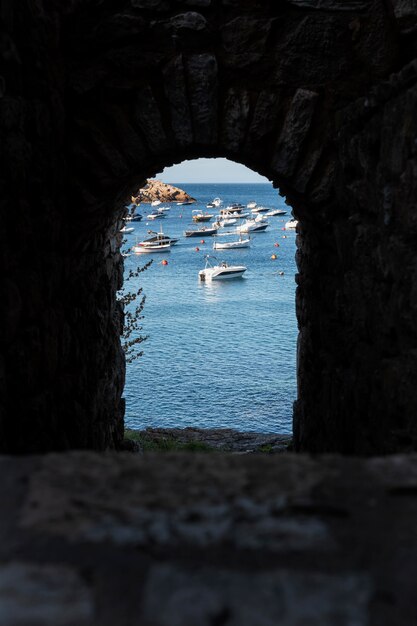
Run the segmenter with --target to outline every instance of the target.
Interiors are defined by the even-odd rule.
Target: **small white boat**
[[[217,233],[217,228],[213,227],[199,227],[201,228],[192,229],[184,231],[184,236],[187,237],[207,236],[211,236]]]
[[[194,200],[188,200],[184,201],[176,202],[176,204],[177,206],[190,205],[194,203],[196,201]]]
[[[234,225],[237,223],[237,218],[232,216],[234,215],[232,214],[231,213],[231,217],[223,216],[220,215],[216,216],[216,220],[213,224],[213,226],[217,228],[221,228]]]
[[[199,271],[199,279],[202,281],[225,280],[242,277],[247,268],[244,266],[236,266],[230,265],[223,261],[216,265],[212,265],[209,261],[209,255],[206,255],[206,264],[204,269]]]
[[[220,209],[220,214],[223,215],[238,214],[242,213],[243,209],[245,209],[244,205],[243,205],[239,203],[234,203],[222,209]]]
[[[237,227],[236,231],[239,233],[262,232],[265,231],[269,224],[266,220],[247,219],[244,223]]]
[[[155,211],[148,215],[147,214],[147,219],[151,220],[162,219],[166,217],[166,216],[165,212],[158,209],[158,210]]]
[[[192,220],[196,222],[207,222],[211,220],[214,216],[215,215],[204,212],[200,209],[197,209],[192,211],[193,215],[192,216]]]
[[[250,246],[250,241],[251,241],[250,237],[243,239],[241,234],[238,240],[230,241],[224,241],[220,242],[215,240],[213,244],[213,249],[216,250],[235,249],[242,248],[246,248]]]
[[[285,229],[296,229],[296,228],[298,224],[298,220],[294,219],[292,219],[285,223]]]
[[[130,249],[136,254],[149,253],[170,252],[171,244],[169,243],[164,243],[158,241],[154,242],[142,242],[138,243],[134,246]]]
[[[287,211],[279,209],[273,209],[264,214],[267,216],[279,216],[284,215],[288,212]]]
[[[155,200],[151,202],[151,206],[153,207],[158,206],[162,203],[161,202],[160,200]]]
[[[268,211],[268,207],[261,206],[257,206],[251,210],[251,213],[254,214],[266,213]]]
[[[255,201],[250,201],[247,205],[246,204],[247,208],[252,210],[252,209],[256,208],[257,204],[257,202]]]
[[[119,232],[121,233],[128,234],[134,232],[135,229],[132,227],[123,226],[125,227],[121,228]]]
[[[207,203],[206,208],[211,208],[209,209],[217,208],[221,205],[223,201],[220,198],[216,197],[211,202]]]
[[[161,244],[169,243],[171,246],[176,244],[180,239],[170,237],[164,233],[162,229],[162,224],[159,232],[151,230],[146,231],[152,236],[136,244],[139,245],[153,244],[157,242]]]

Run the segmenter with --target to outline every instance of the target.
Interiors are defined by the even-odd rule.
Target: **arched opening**
[[[116,242],[125,196],[142,180],[153,176],[165,166],[200,157],[228,157],[266,176],[284,193],[303,227],[297,256],[298,384],[294,434],[298,450],[355,453],[383,452],[417,446],[415,419],[417,400],[412,374],[416,365],[415,284],[415,227],[413,194],[415,175],[415,64],[405,15],[382,2],[288,2],[272,7],[270,3],[197,3],[195,12],[171,6],[169,2],[132,2],[120,9],[108,3],[93,8],[82,2],[30,11],[24,5],[6,10],[11,27],[16,16],[19,56],[10,42],[1,89],[2,172],[13,184],[2,195],[8,216],[1,234],[5,278],[1,287],[4,315],[1,369],[1,449],[21,452],[74,448],[106,449],[119,446],[123,437],[123,356],[119,343],[120,313],[116,296],[123,275]],[[26,249],[36,250],[27,273]],[[18,232],[16,210],[25,228]]]
[[[137,211],[144,218],[139,222],[128,222],[132,230],[126,236],[126,248],[137,252],[125,257],[125,277],[131,276],[139,265],[152,258],[152,267],[129,282],[129,289],[135,292],[142,286],[147,298],[142,332],[149,337],[142,357],[127,364],[125,391],[125,424],[127,428],[142,429],[146,427],[183,428],[187,426],[205,428],[231,428],[235,430],[287,434],[292,433],[292,410],[296,395],[296,349],[297,327],[295,312],[295,229],[285,227],[291,217],[291,209],[268,180],[245,167],[226,159],[201,159],[187,161],[158,173],[155,178],[184,190],[196,202],[186,205],[167,201],[155,191],[143,191]],[[207,262],[213,266],[225,261],[229,266],[247,267],[247,271],[239,279],[199,281],[199,273]],[[153,230],[178,241],[163,252],[146,251],[141,247]],[[227,207],[235,203],[242,208],[224,220]],[[239,243],[239,248],[226,248],[229,243]],[[153,209],[151,200],[160,204]],[[184,236],[189,231],[195,236]]]

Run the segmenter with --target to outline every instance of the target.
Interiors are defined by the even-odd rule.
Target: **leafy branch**
[[[145,305],[146,299],[142,288],[130,290],[126,283],[136,278],[150,267],[152,260],[145,264],[145,265],[129,271],[128,275],[124,279],[124,286],[118,293],[118,300],[121,305],[124,312],[122,339],[121,343],[126,357],[126,363],[130,363],[139,358],[143,355],[143,350],[138,349],[139,345],[149,338],[148,336],[140,334],[143,329],[141,322],[144,318],[143,311]]]

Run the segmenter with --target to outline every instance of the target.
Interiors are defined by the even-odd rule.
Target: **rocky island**
[[[195,202],[196,200],[183,190],[170,184],[163,183],[162,181],[155,179],[149,179],[144,187],[138,190],[137,194],[132,196],[132,201],[137,204],[144,203],[150,203],[157,200],[164,202]]]

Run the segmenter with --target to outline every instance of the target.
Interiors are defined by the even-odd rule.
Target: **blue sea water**
[[[161,223],[166,234],[182,238],[168,253],[149,255],[132,255],[125,259],[125,274],[153,258],[152,266],[128,284],[130,290],[141,285],[146,295],[142,333],[150,337],[142,345],[144,356],[128,364],[124,397],[126,401],[126,425],[131,428],[193,426],[211,428],[233,428],[245,431],[290,433],[292,428],[292,406],[296,396],[295,358],[297,331],[295,312],[295,231],[282,231],[286,221],[291,218],[291,210],[270,184],[177,184],[199,201],[186,207],[173,204],[165,219],[151,222],[145,219],[151,208],[146,204],[138,208],[145,218],[139,223],[134,223],[135,232],[127,236],[126,248],[146,237],[148,229],[158,230]],[[223,199],[223,207],[232,202],[247,203],[253,199],[260,205],[288,210],[287,216],[269,218],[270,226],[264,233],[255,234],[250,248],[216,252],[212,250],[213,239],[205,236],[205,244],[198,238],[183,238],[183,231],[191,225],[192,209],[206,208],[206,203],[217,196]],[[246,265],[248,269],[243,278],[223,282],[200,283],[197,274],[205,265],[204,254],[215,254],[217,259]],[[164,258],[169,262],[166,266],[161,263]]]

